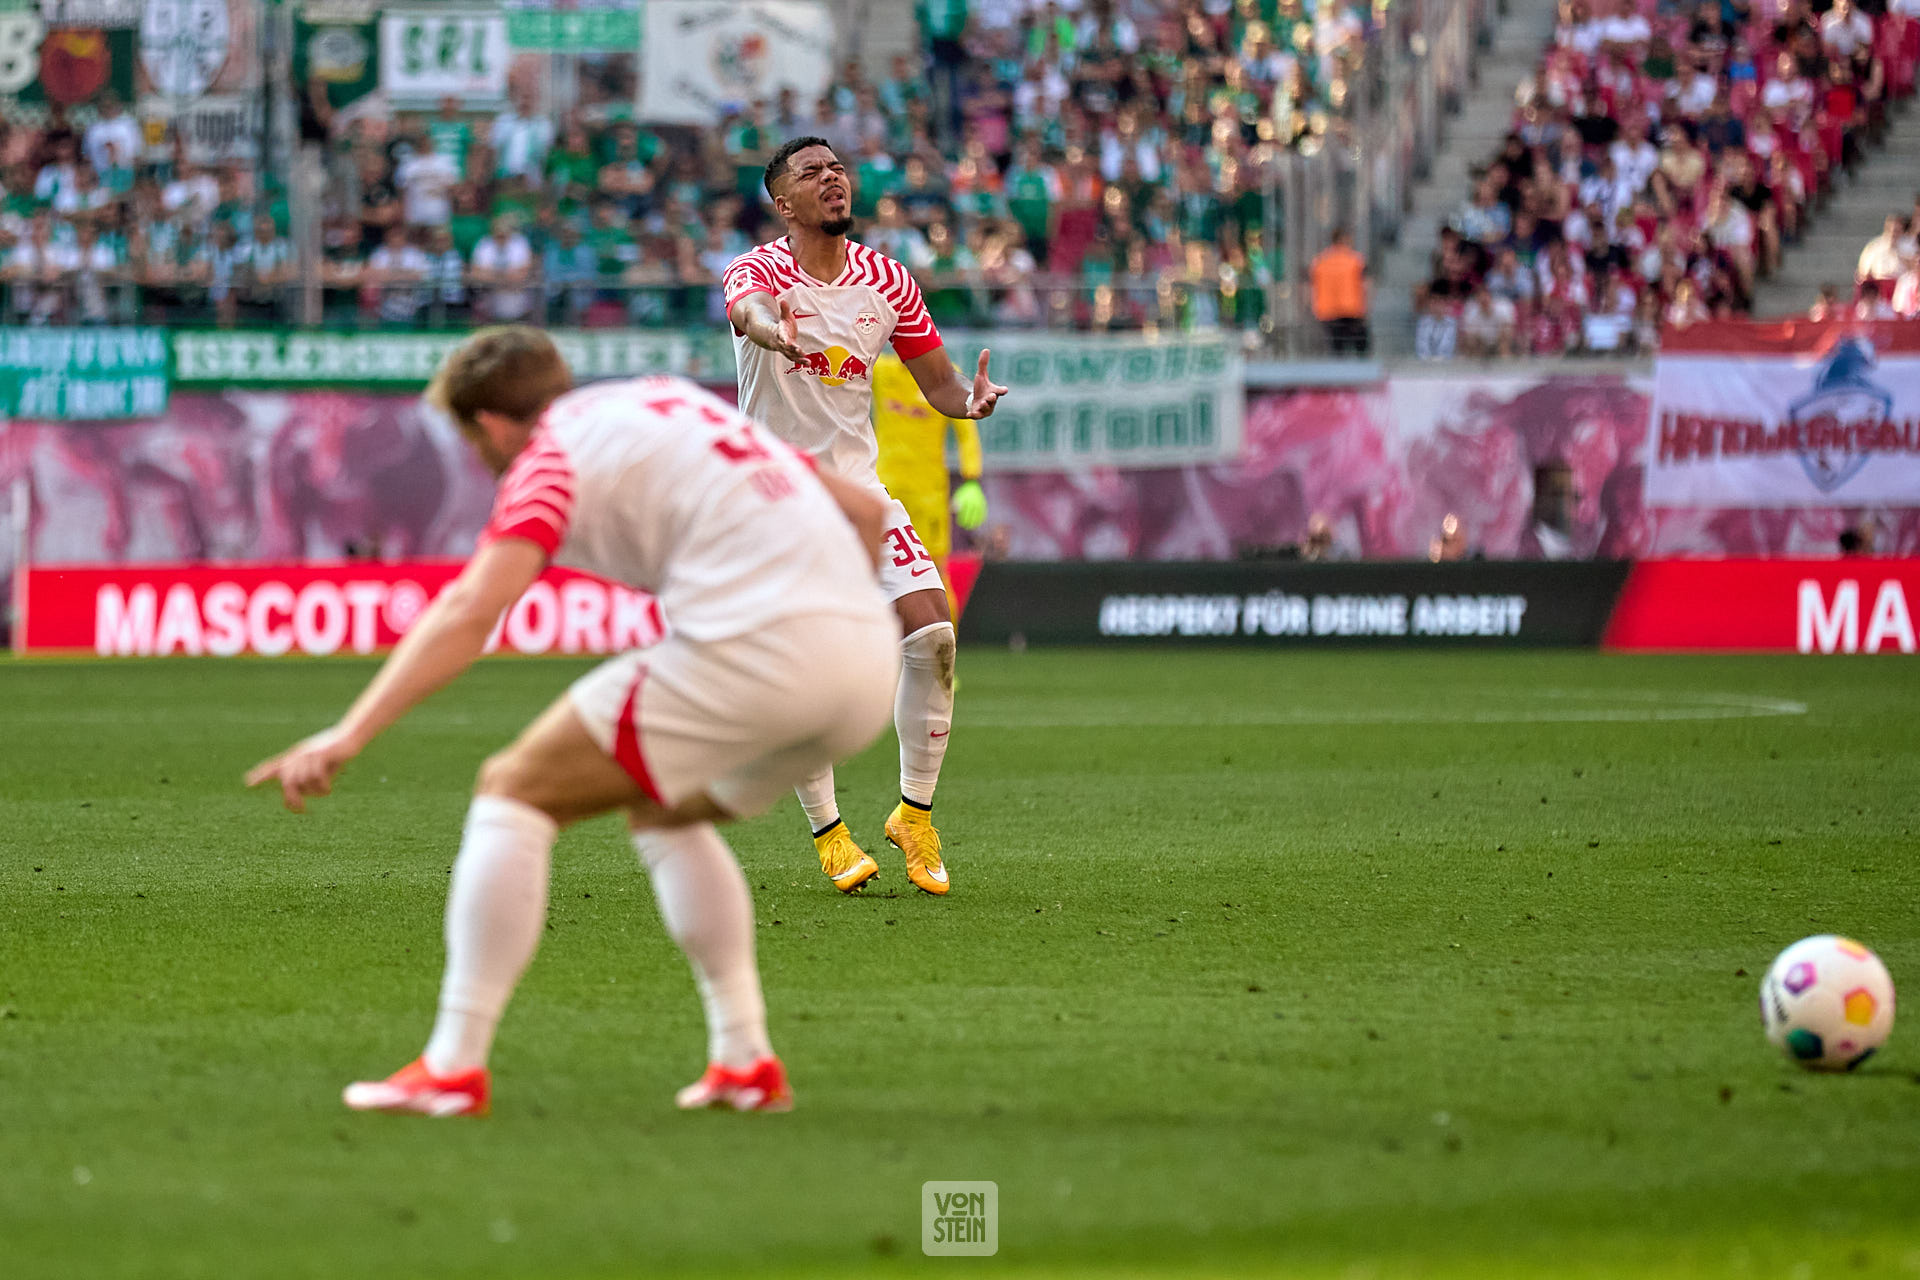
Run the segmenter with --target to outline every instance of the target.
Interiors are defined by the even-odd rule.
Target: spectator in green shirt
[[[480,183],[469,179],[455,187],[452,194],[453,213],[448,225],[455,250],[464,258],[470,258],[475,247],[488,233],[490,220],[482,196]]]
[[[869,218],[875,215],[881,199],[893,193],[901,185],[902,177],[893,158],[879,139],[869,139],[862,146],[855,174],[853,208],[857,218]]]
[[[568,126],[559,144],[547,155],[545,171],[549,187],[561,196],[576,195],[594,190],[600,168],[586,131],[576,124]]]
[[[633,236],[618,204],[608,198],[594,201],[591,226],[585,239],[595,255],[598,274],[603,283],[622,279],[639,260],[639,247]]]
[[[1038,253],[1044,254],[1044,247],[1051,233],[1053,210],[1063,193],[1060,177],[1053,166],[1045,162],[1038,144],[1029,141],[1022,144],[1016,161],[1005,173],[1004,190],[1009,211],[1024,233],[1027,242]]]
[[[442,98],[438,114],[426,121],[423,131],[434,139],[435,150],[453,161],[458,177],[466,177],[468,152],[473,140],[473,127],[461,116],[459,99],[453,95]]]

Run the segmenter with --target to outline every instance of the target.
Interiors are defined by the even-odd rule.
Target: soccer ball
[[[1895,1016],[1895,990],[1887,969],[1873,952],[1859,942],[1833,935],[1816,935],[1792,944],[1779,955],[1760,985],[1760,1007],[1767,1038],[1803,1068],[1832,1071],[1851,1070],[1872,1055],[1886,1041]]]

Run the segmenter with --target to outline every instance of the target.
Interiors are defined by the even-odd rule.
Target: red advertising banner
[[[316,564],[32,566],[26,571],[17,648],[23,652],[93,653],[101,656],[367,654],[392,646],[463,566],[461,561],[434,559],[387,563],[345,562]],[[572,570],[550,568],[504,616],[487,647],[526,654],[606,654],[657,643],[666,629],[656,599]]]
[[[1911,603],[1920,602],[1920,559],[1874,559],[1785,560],[1740,558],[1719,560],[1650,560],[1633,565],[1603,638],[1603,647],[1618,651],[1675,651],[1688,650],[1790,652],[1810,654],[1915,653],[1916,634]]]

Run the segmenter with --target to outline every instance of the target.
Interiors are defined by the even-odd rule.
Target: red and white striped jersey
[[[504,475],[481,543],[512,536],[536,543],[554,561],[656,595],[674,633],[707,642],[747,633],[779,617],[821,613],[892,618],[857,536],[804,457],[727,403],[682,378],[651,378],[590,385],[559,398],[545,412],[533,438]]]
[[[740,404],[753,417],[842,477],[874,486],[877,448],[873,431],[871,372],[886,344],[907,360],[943,345],[917,285],[902,264],[860,243],[848,241],[846,267],[833,283],[816,280],[801,269],[785,237],[754,248],[733,261],[723,279],[727,307],[751,293],[764,292],[791,304],[797,323],[798,343],[808,356],[799,363],[755,344],[736,328],[734,332]]]

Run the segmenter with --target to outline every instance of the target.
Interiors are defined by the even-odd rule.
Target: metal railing
[[[1316,121],[1314,133],[1266,169],[1267,225],[1278,228],[1285,271],[1269,285],[1274,355],[1309,355],[1316,328],[1311,322],[1307,270],[1338,228],[1350,229],[1355,244],[1371,260],[1398,238],[1414,185],[1426,175],[1441,142],[1445,118],[1452,114],[1472,81],[1474,52],[1486,44],[1505,0],[1426,0],[1422,3],[1376,5],[1377,28],[1351,91],[1349,112]]]

